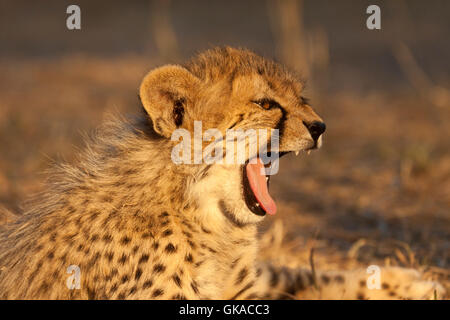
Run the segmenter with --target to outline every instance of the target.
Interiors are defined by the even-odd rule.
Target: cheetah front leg
[[[340,300],[357,299],[368,299],[372,300],[393,299],[442,299],[445,295],[445,289],[437,282],[423,280],[420,273],[416,270],[396,267],[380,268],[379,285],[369,283],[371,274],[367,274],[364,269],[353,271],[339,272],[327,271],[323,272],[319,271],[313,272],[307,269],[297,268],[277,267],[267,263],[262,263],[258,266],[255,284],[247,298],[272,299],[336,299]]]

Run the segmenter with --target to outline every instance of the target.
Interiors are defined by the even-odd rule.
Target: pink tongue
[[[251,188],[258,202],[265,212],[271,215],[275,214],[277,209],[274,201],[269,194],[267,186],[266,177],[264,173],[264,165],[261,160],[257,157],[257,163],[253,164],[249,163],[246,167],[246,171],[248,180]]]

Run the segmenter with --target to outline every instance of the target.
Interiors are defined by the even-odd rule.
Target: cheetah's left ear
[[[165,137],[170,137],[173,131],[182,125],[185,112],[185,107],[193,102],[198,87],[199,81],[193,74],[183,67],[175,65],[167,65],[151,71],[144,78],[141,84],[139,95],[144,108],[152,120],[154,129],[157,133]]]

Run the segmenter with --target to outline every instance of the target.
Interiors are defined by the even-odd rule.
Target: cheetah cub
[[[276,205],[268,192],[262,161],[240,164],[178,164],[171,160],[173,149],[180,142],[170,138],[177,128],[194,133],[194,121],[201,121],[203,131],[214,128],[223,133],[230,129],[279,129],[279,155],[320,148],[325,125],[302,95],[303,83],[297,76],[278,64],[245,50],[220,48],[204,52],[186,65],[168,65],[155,69],[145,76],[140,87],[140,99],[144,112],[135,120],[112,120],[99,130],[76,166],[61,165],[50,181],[48,189],[26,213],[0,228],[0,298],[7,299],[256,299],[303,298],[353,299],[431,298],[444,295],[444,289],[438,283],[422,281],[417,271],[398,268],[381,269],[381,289],[367,289],[365,272],[316,272],[313,276],[309,269],[280,268],[258,261],[257,226],[267,215],[276,213]],[[68,278],[76,276],[79,284],[71,287]],[[76,269],[74,276],[68,273]]]

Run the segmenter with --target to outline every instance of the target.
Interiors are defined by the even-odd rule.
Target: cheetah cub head
[[[303,81],[281,65],[261,57],[249,51],[230,48],[220,48],[204,52],[185,65],[167,65],[151,71],[144,79],[140,88],[140,97],[145,110],[149,116],[154,129],[170,147],[172,154],[186,133],[192,137],[188,149],[183,149],[184,162],[170,164],[184,169],[186,188],[186,192],[182,196],[184,202],[195,203],[196,211],[202,218],[227,220],[240,226],[261,221],[266,214],[275,214],[276,206],[268,191],[269,176],[264,173],[266,161],[260,160],[259,152],[264,148],[272,158],[292,152],[305,151],[319,148],[322,143],[322,134],[325,130],[325,125],[320,117],[316,114],[302,95]],[[252,129],[258,133],[257,152],[252,151],[250,139],[246,138],[244,161],[237,161],[238,154],[233,155],[234,162],[225,162],[226,154],[232,152],[237,153],[239,148],[227,149],[219,157],[216,146],[224,149],[230,130],[248,132]],[[206,150],[215,149],[210,154],[215,161],[208,161],[202,157]],[[201,147],[200,156],[196,155],[195,143]],[[265,136],[259,135],[261,129],[270,132]],[[276,150],[271,149],[275,140],[278,146]],[[200,138],[194,136],[200,132]]]

